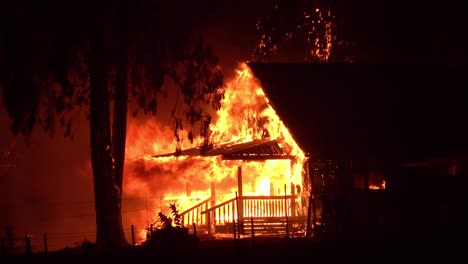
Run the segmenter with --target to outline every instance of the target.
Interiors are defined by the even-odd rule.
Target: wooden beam
[[[296,157],[295,156],[289,155],[284,155],[268,154],[252,155],[236,154],[238,155],[228,154],[227,155],[223,155],[223,159],[226,160],[262,160],[260,161],[267,160],[288,160],[286,159],[292,160]]]
[[[243,219],[244,214],[243,213],[243,189],[242,184],[243,186],[242,179],[242,167],[240,166],[238,166],[238,196],[239,194],[238,201],[238,219],[240,223]]]

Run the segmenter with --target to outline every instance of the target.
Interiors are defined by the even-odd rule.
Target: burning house
[[[213,235],[253,232],[266,235],[331,236],[342,234],[365,238],[371,236],[422,236],[430,233],[453,233],[459,225],[447,224],[459,218],[457,207],[462,197],[459,189],[466,180],[468,147],[467,132],[461,121],[468,111],[462,87],[466,84],[465,70],[409,65],[274,63],[254,63],[240,65],[237,77],[227,83],[225,98],[211,126],[213,144],[209,149],[185,145],[179,153],[159,146],[153,149],[156,154],[141,156],[131,167],[134,175],[126,190],[159,194],[150,206],[162,211],[171,203],[177,204],[180,210],[184,226]],[[427,202],[432,192],[442,192],[435,203]],[[435,189],[437,185],[446,187],[451,191]],[[433,90],[429,87],[444,87],[444,91]]]
[[[237,77],[226,83],[225,98],[210,128],[212,145],[203,147],[199,145],[182,145],[180,151],[168,151],[174,143],[174,138],[158,142],[171,142],[165,147],[160,145],[154,146],[153,155],[141,155],[128,164],[127,173],[131,178],[126,187],[129,193],[146,192],[158,199],[152,199],[150,206],[164,213],[169,204],[176,204],[182,217],[182,224],[190,229],[197,227],[197,232],[215,235],[246,234],[253,231],[257,234],[274,235],[306,235],[308,211],[308,198],[310,194],[310,186],[305,165],[307,161],[305,154],[275,111],[260,83],[253,75],[247,64],[241,64],[237,72]],[[156,221],[152,218],[150,223]]]

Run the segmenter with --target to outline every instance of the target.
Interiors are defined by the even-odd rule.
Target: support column
[[[212,229],[214,229],[214,225],[216,225],[216,210],[213,211],[208,214],[210,214],[208,219],[210,219],[207,224],[208,224],[208,234],[210,234],[212,233]],[[213,180],[211,183],[211,189],[210,204],[210,208],[216,206],[216,196],[215,183]]]
[[[296,216],[296,208],[295,191],[295,185],[292,181],[292,174],[294,166],[294,162],[293,159],[290,159],[290,175],[289,173],[290,186],[291,198],[290,202],[291,216]],[[286,188],[285,190],[285,196],[286,194]]]
[[[243,210],[243,191],[242,184],[243,186],[242,179],[242,170],[241,166],[238,166],[238,171],[237,176],[238,182],[238,197],[239,205],[238,211],[239,213],[238,218],[241,223],[242,223],[244,215]]]
[[[291,187],[290,185],[291,191],[291,200],[290,204],[291,210],[291,216],[294,217],[296,216],[296,210],[297,206],[296,203],[296,199],[295,184],[291,182]]]

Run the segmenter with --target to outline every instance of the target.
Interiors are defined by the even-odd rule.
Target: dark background
[[[85,239],[94,240],[95,224],[92,179],[89,161],[89,127],[84,117],[77,124],[77,133],[74,140],[63,139],[59,136],[52,138],[37,130],[27,141],[23,138],[13,136],[9,131],[9,119],[3,109],[0,113],[0,151],[9,151],[8,166],[3,166],[0,171],[0,228],[10,223],[19,237],[26,233],[31,233],[33,241],[40,241],[44,231],[57,238],[50,242],[50,249],[57,248]],[[466,9],[463,1],[384,1],[358,0],[354,1],[337,0],[331,2],[336,13],[339,37],[343,40],[340,56],[353,56],[356,61],[438,64],[466,67],[466,44],[465,35]],[[270,13],[276,1],[261,0],[257,1],[224,1],[205,0],[173,2],[192,19],[192,27],[202,32],[219,57],[227,79],[232,76],[237,63],[247,60],[258,42],[259,36],[254,25],[260,17]],[[445,87],[432,83],[421,87],[425,96],[430,96],[431,100],[424,104],[433,117],[439,113],[431,107],[435,99],[444,99],[444,105],[452,110],[461,104],[451,105],[452,100],[463,102],[462,90],[455,98],[445,94]],[[0,16],[3,27],[12,19],[19,19],[27,13],[27,1],[0,1]],[[271,57],[271,61],[282,62],[302,62],[304,55],[300,41],[292,41],[277,54]],[[349,113],[355,118],[372,118],[372,107],[383,108],[379,101],[365,100],[367,106],[360,109],[367,117]],[[300,107],[310,103],[298,104],[297,97],[306,91],[302,90],[297,93],[289,93],[290,102],[274,102],[272,103]],[[57,13],[62,7],[68,10],[79,10],[66,1],[57,1]],[[423,95],[416,93],[404,102],[406,108],[411,107],[413,100],[417,100]],[[160,120],[168,120],[166,111],[162,108],[156,117]],[[290,125],[294,134],[301,130],[302,122]],[[366,90],[367,93],[388,99],[385,94],[381,94],[376,90]],[[365,122],[359,127],[352,127],[354,131],[367,132]],[[291,6],[303,4],[307,1],[283,1]],[[402,122],[418,128],[407,115]],[[387,144],[400,143],[396,137],[388,137]],[[458,115],[454,123],[447,121],[450,125],[463,125]],[[354,133],[348,134],[343,140],[355,140]],[[386,119],[378,119],[380,125],[387,129]],[[390,86],[388,91],[394,96],[405,91],[393,91]],[[424,118],[426,126],[431,124],[431,115]],[[342,96],[353,93],[349,91],[335,91]],[[422,144],[429,139],[424,137],[414,144]],[[289,108],[296,115],[300,115],[300,109]],[[357,76],[365,77],[366,73],[358,70]],[[33,1],[37,7],[41,9],[41,1]],[[392,79],[392,74],[384,71],[386,78]],[[324,92],[328,96],[335,97],[330,90]],[[423,76],[431,71],[417,72]],[[336,144],[332,149],[339,149],[341,144]],[[331,136],[326,133],[316,137]],[[346,78],[353,78],[349,71]],[[442,131],[441,125],[434,132]],[[124,218],[130,212],[123,211]],[[371,80],[378,81],[375,74]],[[82,15],[83,22],[88,17]],[[348,125],[346,118],[340,117]],[[387,100],[384,105],[393,103]],[[412,138],[418,137],[417,132]],[[380,142],[378,138],[373,142]]]

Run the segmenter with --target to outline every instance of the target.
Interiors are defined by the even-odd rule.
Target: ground
[[[109,263],[144,263],[171,262],[175,263],[184,262],[224,263],[241,262],[253,263],[288,261],[303,261],[309,259],[317,263],[374,262],[397,263],[406,262],[437,261],[450,262],[460,259],[462,245],[455,241],[356,241],[319,241],[307,238],[257,238],[253,240],[249,238],[242,238],[237,240],[230,239],[206,241],[200,241],[192,246],[183,248],[163,249],[147,248],[140,246],[126,248],[113,252],[98,252],[93,249],[69,249],[56,252],[51,252],[47,255],[36,253],[29,256],[23,255],[11,257],[0,257],[0,263],[6,263],[10,262],[15,263],[21,262],[34,263],[51,263],[57,261],[57,263],[93,263],[99,260]]]

